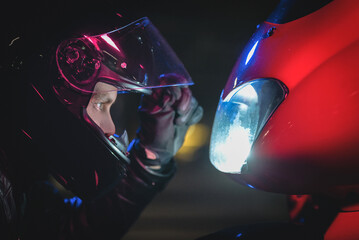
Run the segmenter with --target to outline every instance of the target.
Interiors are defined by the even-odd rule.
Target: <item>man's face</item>
[[[115,125],[113,121],[110,113],[110,109],[117,97],[117,88],[111,85],[102,82],[98,82],[95,87],[92,96],[86,109],[87,113],[92,120],[102,129],[106,136],[110,136],[115,134]]]

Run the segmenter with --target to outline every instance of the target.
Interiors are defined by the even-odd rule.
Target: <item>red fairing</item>
[[[224,90],[223,99],[233,88],[247,81],[259,78],[274,78],[283,82],[288,88],[289,92],[286,98],[268,121],[253,146],[251,155],[248,160],[248,172],[232,176],[262,190],[293,194],[321,192],[345,185],[359,184],[359,41],[359,1],[343,0],[332,2],[314,13],[285,24],[274,24],[266,22],[261,25],[239,59],[231,76]]]

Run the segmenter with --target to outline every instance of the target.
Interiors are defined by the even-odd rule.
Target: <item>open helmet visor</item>
[[[152,88],[193,84],[191,78],[182,63],[169,45],[149,19],[145,17],[138,20],[126,26],[107,33],[93,36],[84,36],[80,38],[65,40],[57,47],[56,58],[58,68],[63,78],[74,88],[82,92],[93,92],[94,85],[99,81],[107,82],[122,91],[129,91],[134,90],[141,91]]]

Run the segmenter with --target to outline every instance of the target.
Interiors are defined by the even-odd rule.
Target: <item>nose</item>
[[[108,137],[115,134],[116,130],[115,125],[110,114],[109,113],[105,115],[104,115],[100,125],[100,127],[106,136]]]

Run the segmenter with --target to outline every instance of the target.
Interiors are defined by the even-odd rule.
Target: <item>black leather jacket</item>
[[[31,184],[27,189],[19,191],[9,179],[6,172],[6,168],[2,167],[0,171],[0,229],[1,239],[105,239],[120,239],[139,216],[144,207],[149,203],[156,193],[162,189],[173,175],[175,170],[174,163],[169,166],[165,173],[160,173],[152,172],[145,167],[133,153],[132,155],[132,161],[128,168],[127,174],[116,187],[104,196],[92,202],[85,202],[76,197],[70,198],[64,198],[56,188],[47,181],[38,181]]]

